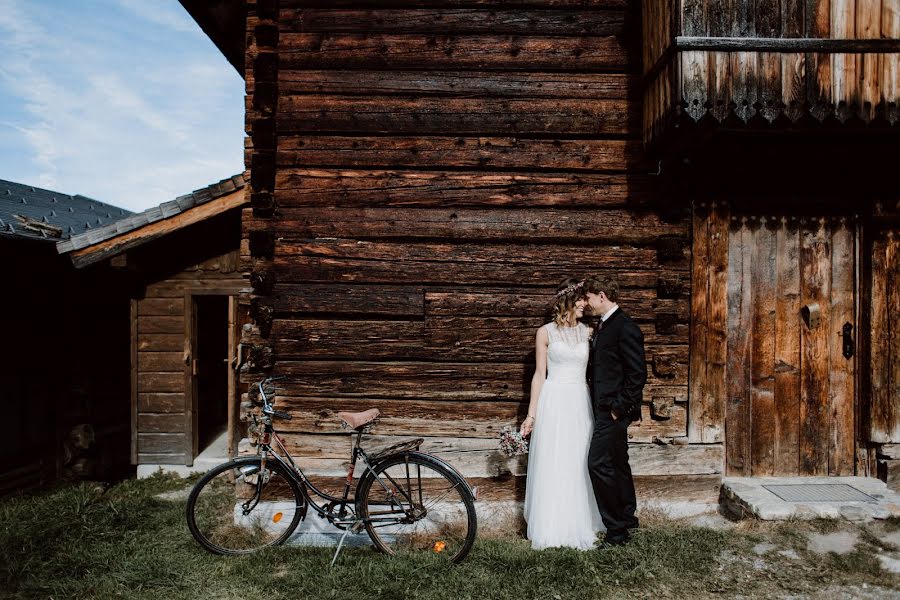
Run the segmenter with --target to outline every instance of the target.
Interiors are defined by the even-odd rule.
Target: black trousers
[[[588,457],[588,467],[597,505],[607,531],[607,537],[613,540],[627,537],[629,529],[637,527],[638,521],[635,515],[637,503],[628,454],[627,428],[630,422],[626,417],[615,421],[608,410],[598,408],[594,413],[595,425]]]

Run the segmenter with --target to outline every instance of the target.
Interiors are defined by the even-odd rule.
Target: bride
[[[567,547],[586,549],[593,547],[598,532],[603,530],[587,468],[587,456],[593,430],[593,417],[586,377],[591,329],[577,320],[583,313],[586,302],[583,287],[584,281],[568,278],[558,286],[552,310],[552,321],[539,328],[536,335],[536,369],[532,382],[528,415],[520,427],[522,435],[531,435],[527,473],[524,515],[527,522],[527,537],[531,540],[533,549],[552,547]]]

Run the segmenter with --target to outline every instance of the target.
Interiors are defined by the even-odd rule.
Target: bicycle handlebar
[[[280,411],[276,411],[269,402],[263,386],[268,383],[285,378],[283,375],[278,377],[270,377],[263,380],[258,383],[258,388],[263,401],[263,413],[280,419],[290,420],[293,418],[290,414]]]

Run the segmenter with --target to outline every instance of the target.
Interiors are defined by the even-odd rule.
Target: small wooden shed
[[[112,284],[106,268],[89,272],[80,272],[54,251],[55,244],[129,216],[130,212],[80,195],[73,195],[0,179],[0,312],[3,316],[5,341],[0,364],[0,396],[4,409],[4,434],[0,440],[0,495],[49,482],[60,476],[110,478],[121,475],[127,443],[128,411],[122,403],[127,398],[128,298],[124,291]]]
[[[59,243],[58,252],[69,256],[76,267],[86,271],[104,265],[115,271],[116,284],[127,290],[130,301],[131,423],[131,461],[144,473],[169,464],[189,466],[208,447],[218,460],[235,451],[238,437],[236,414],[239,402],[236,381],[240,327],[243,321],[237,300],[245,284],[238,263],[241,230],[239,209],[244,203],[244,178],[240,174],[158,206]]]

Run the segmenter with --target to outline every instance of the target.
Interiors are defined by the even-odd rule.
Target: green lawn
[[[609,550],[585,552],[566,550],[531,551],[526,541],[516,538],[480,538],[466,562],[460,566],[436,568],[425,561],[391,559],[364,547],[344,550],[335,569],[328,566],[332,552],[326,548],[279,548],[248,557],[226,558],[206,554],[191,538],[184,523],[183,502],[156,499],[155,494],[185,487],[183,480],[158,477],[140,481],[126,481],[107,490],[87,484],[64,487],[47,493],[0,500],[0,598],[146,598],[150,599],[243,598],[442,598],[626,598],[787,597],[832,596],[835,589],[844,591],[881,589],[880,597],[900,596],[900,578],[882,570],[877,555],[899,550],[883,540],[884,532],[898,527],[895,522],[864,527],[832,522],[743,525],[723,532],[660,519],[651,519],[628,546]],[[808,552],[806,533],[851,528],[862,539],[854,552],[842,555]],[[779,550],[794,550],[799,558],[790,558],[773,551],[759,557],[751,549],[762,541],[774,544]]]

